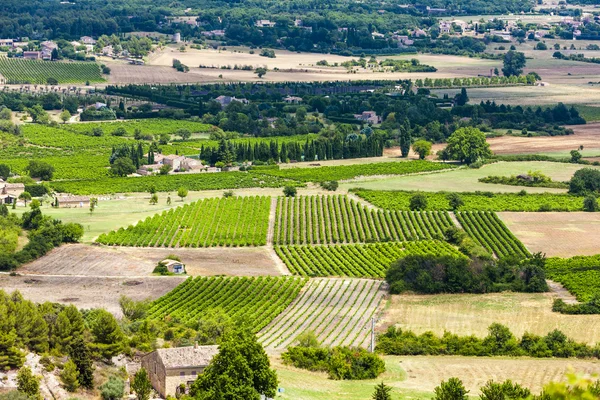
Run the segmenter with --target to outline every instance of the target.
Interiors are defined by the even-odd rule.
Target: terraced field
[[[274,249],[292,273],[305,276],[339,276],[362,277],[376,277],[381,278],[385,276],[385,272],[392,262],[407,255],[416,254],[447,255],[461,256],[460,252],[446,242],[434,240],[425,241],[395,242],[366,244],[297,246],[279,246]]]
[[[362,243],[393,240],[400,241],[437,238],[442,236],[445,228],[453,224],[447,212],[424,212],[371,210],[345,196],[306,196],[294,198],[278,198],[274,243],[279,245],[298,244],[353,243]]]
[[[100,235],[96,242],[103,244],[110,245],[145,247],[199,247],[222,246],[258,246],[266,244],[270,203],[270,197],[257,197],[212,198],[185,205],[148,218],[134,226]]]
[[[313,331],[324,346],[346,345],[367,347],[369,343],[371,318],[375,315],[379,305],[385,294],[384,283],[380,281],[363,279],[342,279],[322,278],[320,279],[311,279],[297,298],[291,303],[289,307],[258,334],[259,340],[265,348],[277,349],[286,347],[293,343],[298,335],[307,331]]]

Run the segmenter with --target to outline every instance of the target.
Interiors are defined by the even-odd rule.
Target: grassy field
[[[566,181],[579,169],[584,166],[559,163],[547,162],[499,162],[490,165],[486,165],[479,169],[464,168],[425,175],[415,175],[399,177],[389,177],[372,179],[366,178],[362,180],[343,183],[339,186],[345,189],[360,187],[365,189],[382,190],[409,190],[432,191],[456,191],[460,192],[471,191],[516,192],[522,191],[523,187],[481,183],[477,179],[492,175],[506,176],[522,174],[532,171],[539,171],[551,177],[557,181]],[[527,192],[534,193],[550,192],[555,193],[563,193],[567,190],[542,188],[526,187]]]
[[[387,326],[394,325],[420,333],[431,331],[440,335],[447,331],[460,335],[473,335],[484,337],[490,324],[497,322],[508,326],[515,335],[520,336],[526,332],[543,335],[555,329],[559,329],[576,341],[594,344],[600,341],[600,318],[595,315],[567,315],[554,313],[550,310],[554,296],[550,293],[540,294],[517,293],[481,294],[406,295],[397,295],[391,297],[386,306],[384,315],[379,324],[379,329],[384,330]]]

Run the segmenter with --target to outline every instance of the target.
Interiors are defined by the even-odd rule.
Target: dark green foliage
[[[294,346],[289,348],[282,356],[285,363],[290,364],[296,367],[314,371],[323,371],[328,372],[330,379],[343,380],[350,380],[373,379],[385,371],[385,363],[380,357],[362,348],[353,348],[340,346],[332,348]]]
[[[531,394],[530,390],[520,385],[509,380],[502,383],[496,383],[492,381],[488,381],[481,389],[480,400],[518,400],[530,398]]]
[[[147,372],[145,368],[141,368],[135,375],[133,381],[131,385],[131,389],[135,392],[136,400],[148,400],[152,391],[152,386]]]
[[[111,168],[111,172],[113,175],[123,177],[133,173],[137,170],[131,159],[127,157],[120,157],[115,160],[112,164]]]
[[[415,193],[410,199],[410,204],[409,206],[410,210],[415,211],[421,211],[426,209],[428,204],[427,199],[425,195],[421,193]]]
[[[39,386],[40,378],[34,375],[29,367],[22,367],[19,371],[17,375],[17,390],[22,393],[28,396],[32,399],[39,399],[41,398]]]
[[[90,346],[93,352],[98,356],[108,360],[112,357],[119,354],[123,351],[125,337],[114,316],[107,311],[101,309],[97,309],[90,312],[86,317],[87,322],[90,327],[93,336],[93,340]]]
[[[599,357],[598,351],[584,343],[577,343],[565,336],[562,332],[555,330],[544,336],[538,336],[526,333],[519,339],[515,338],[508,328],[499,324],[492,324],[488,329],[488,335],[483,339],[473,336],[459,336],[446,331],[441,337],[429,332],[418,335],[410,331],[406,331],[392,326],[383,334],[379,336],[376,348],[379,352],[390,355],[450,355],[473,356],[529,356],[539,358],[556,357],[563,358],[576,357],[580,358]]]
[[[0,164],[0,179],[2,179],[6,181],[10,175],[11,170],[9,166],[5,164]]]
[[[223,339],[219,348],[219,352],[212,360],[210,364],[192,385],[190,395],[197,399],[226,400],[259,400],[261,395],[274,398],[278,383],[277,376],[274,370],[270,369],[269,359],[261,345],[257,341],[256,336],[248,329],[241,327],[234,331],[227,333]]]
[[[503,66],[502,71],[505,76],[520,76],[526,64],[526,61],[524,53],[513,51],[512,50],[504,54],[503,61]]]
[[[24,170],[28,173],[31,178],[38,178],[45,181],[49,181],[52,179],[54,172],[54,167],[49,164],[41,161],[31,160]]]
[[[372,396],[372,400],[392,400],[391,392],[392,388],[388,386],[381,382],[380,384],[375,387],[375,391]]]
[[[297,191],[296,187],[292,186],[285,186],[283,190],[283,194],[287,197],[295,197],[297,193]]]
[[[458,210],[460,207],[464,205],[464,202],[461,196],[457,193],[449,193],[447,196],[449,207],[454,211]]]
[[[435,395],[434,400],[467,400],[469,391],[465,388],[462,381],[457,378],[453,377],[448,379],[448,381],[442,381],[439,386],[434,389]]]
[[[593,212],[598,211],[598,203],[596,197],[593,195],[589,195],[584,198],[583,207],[584,211]]]
[[[585,303],[569,304],[565,303],[562,299],[555,299],[553,303],[552,310],[563,314],[572,314],[576,315],[583,314],[600,314],[600,296],[597,295],[589,301]]]
[[[600,170],[595,169],[591,168],[583,168],[578,170],[577,170],[571,179],[569,188],[569,192],[575,194],[582,195],[588,193],[598,192],[600,189]]]
[[[94,385],[93,378],[94,369],[92,355],[88,346],[82,337],[76,336],[68,348],[68,354],[77,367],[78,373],[78,381],[81,387],[88,389],[93,389]]]

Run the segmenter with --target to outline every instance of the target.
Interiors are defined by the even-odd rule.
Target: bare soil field
[[[555,152],[567,152],[578,148],[583,144],[584,150],[600,150],[600,123],[592,123],[584,125],[570,126],[573,130],[575,134],[566,136],[550,136],[528,137],[505,136],[487,139],[492,151],[497,154],[527,154]]]
[[[455,334],[466,335],[486,336],[488,326],[495,322],[506,325],[517,337],[526,332],[543,335],[555,329],[559,329],[572,339],[590,344],[600,343],[600,318],[593,315],[565,315],[551,312],[551,307],[555,295],[550,293],[538,294],[512,293],[498,293],[479,295],[470,294],[416,295],[393,295],[389,301],[376,329],[382,331],[393,325],[420,333],[431,331],[440,335],[447,331]]]
[[[594,213],[580,212],[559,212],[537,213],[507,212],[501,212],[497,214],[507,226],[528,249],[531,253],[540,252],[544,253],[549,257],[570,257],[578,255],[594,255],[600,253],[600,216]]]
[[[107,247],[76,244],[65,245],[53,250],[47,255],[19,269],[22,274],[80,276],[99,277],[142,277],[151,275],[154,268],[157,264],[171,254],[177,255],[186,266],[186,270],[189,275],[200,275],[204,276],[225,274],[235,276],[279,275],[281,274],[266,248],[236,248],[178,249]]]
[[[371,318],[376,312],[385,293],[381,281],[360,279],[324,279],[312,279],[309,283],[287,309],[259,333],[259,339],[267,349],[282,349],[292,344],[298,335],[306,331],[313,331],[324,345],[349,345],[366,347],[369,343],[368,336]]]
[[[98,308],[104,308],[119,318],[122,314],[118,303],[120,295],[125,295],[137,301],[148,299],[154,300],[170,291],[183,281],[186,277],[174,277],[114,278],[71,276],[18,276],[0,275],[0,288],[8,292],[20,291],[26,299],[41,303],[46,301],[64,304],[72,304],[81,309]]]
[[[445,356],[437,357],[427,357],[415,356],[413,357],[399,357],[398,361],[407,374],[406,379],[399,384],[402,388],[432,391],[443,380],[447,380],[451,377],[459,377],[470,392],[469,395],[477,395],[480,389],[490,378],[497,382],[502,382],[508,379],[528,387],[533,393],[538,394],[546,382],[563,380],[565,374],[571,366],[579,373],[596,373],[600,367],[600,361],[591,361],[548,359],[481,358]]]

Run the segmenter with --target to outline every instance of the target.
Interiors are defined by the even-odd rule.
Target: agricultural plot
[[[447,255],[460,256],[460,252],[446,242],[433,240],[429,241],[422,241],[383,243],[323,246],[279,246],[275,248],[278,255],[284,262],[290,271],[294,274],[305,276],[339,276],[362,277],[373,277],[382,278],[391,263],[402,257],[415,254]]]
[[[137,120],[102,122],[95,122],[75,124],[68,124],[63,128],[76,133],[85,134],[90,134],[94,128],[101,128],[105,134],[111,133],[120,128],[125,129],[127,136],[134,136],[135,131],[138,130],[143,134],[157,135],[163,133],[173,134],[179,129],[184,129],[188,130],[192,133],[200,133],[209,132],[213,129],[217,129],[211,125],[195,121],[181,120],[174,120],[154,118],[150,120]]]
[[[542,211],[583,211],[583,197],[574,196],[566,194],[543,193],[529,194],[522,195],[517,193],[459,193],[465,204],[460,209],[464,211],[525,211],[529,212]],[[390,210],[409,210],[410,198],[417,192],[407,191],[386,191],[357,189],[352,192],[377,207]],[[428,200],[427,210],[451,210],[446,192],[421,192]]]
[[[581,302],[588,302],[600,293],[600,255],[586,257],[584,256],[578,256],[567,259],[555,258],[549,258],[546,263],[546,269],[547,277],[554,281],[559,282]]]
[[[165,247],[258,246],[266,244],[270,204],[270,197],[237,197],[235,198],[212,198],[185,205],[148,218],[134,226],[100,235],[96,242],[103,244],[110,245],[146,247]]]
[[[345,196],[308,196],[293,198],[278,198],[274,243],[279,245],[298,244],[351,243],[359,243],[394,240],[399,241],[437,238],[442,236],[445,228],[453,224],[448,214],[444,212],[413,212],[370,210]]]
[[[259,333],[259,340],[265,348],[277,349],[284,348],[292,344],[297,336],[307,331],[313,331],[321,343],[327,346],[347,345],[367,347],[369,340],[371,318],[375,315],[379,305],[385,294],[384,283],[376,280],[350,279],[311,279],[307,286],[291,305],[270,324]]]
[[[173,290],[153,303],[148,313],[149,319],[162,319],[168,317],[186,323],[199,319],[206,311],[217,307],[222,309],[232,318],[244,317],[257,333],[290,305],[308,280],[302,278],[265,276],[267,277],[200,277],[193,279],[188,279]]]
[[[48,83],[48,79],[54,79],[59,83],[81,83],[88,82],[93,83],[104,82],[101,73],[100,68],[96,63],[70,62],[54,62],[19,59],[12,59],[4,57],[0,57],[0,74],[6,78],[8,84],[44,84]]]
[[[476,212],[468,211],[466,212],[455,212],[456,217],[469,236],[482,246],[499,257],[514,256],[526,257],[530,255],[529,251],[525,247],[512,233],[494,212]]]

